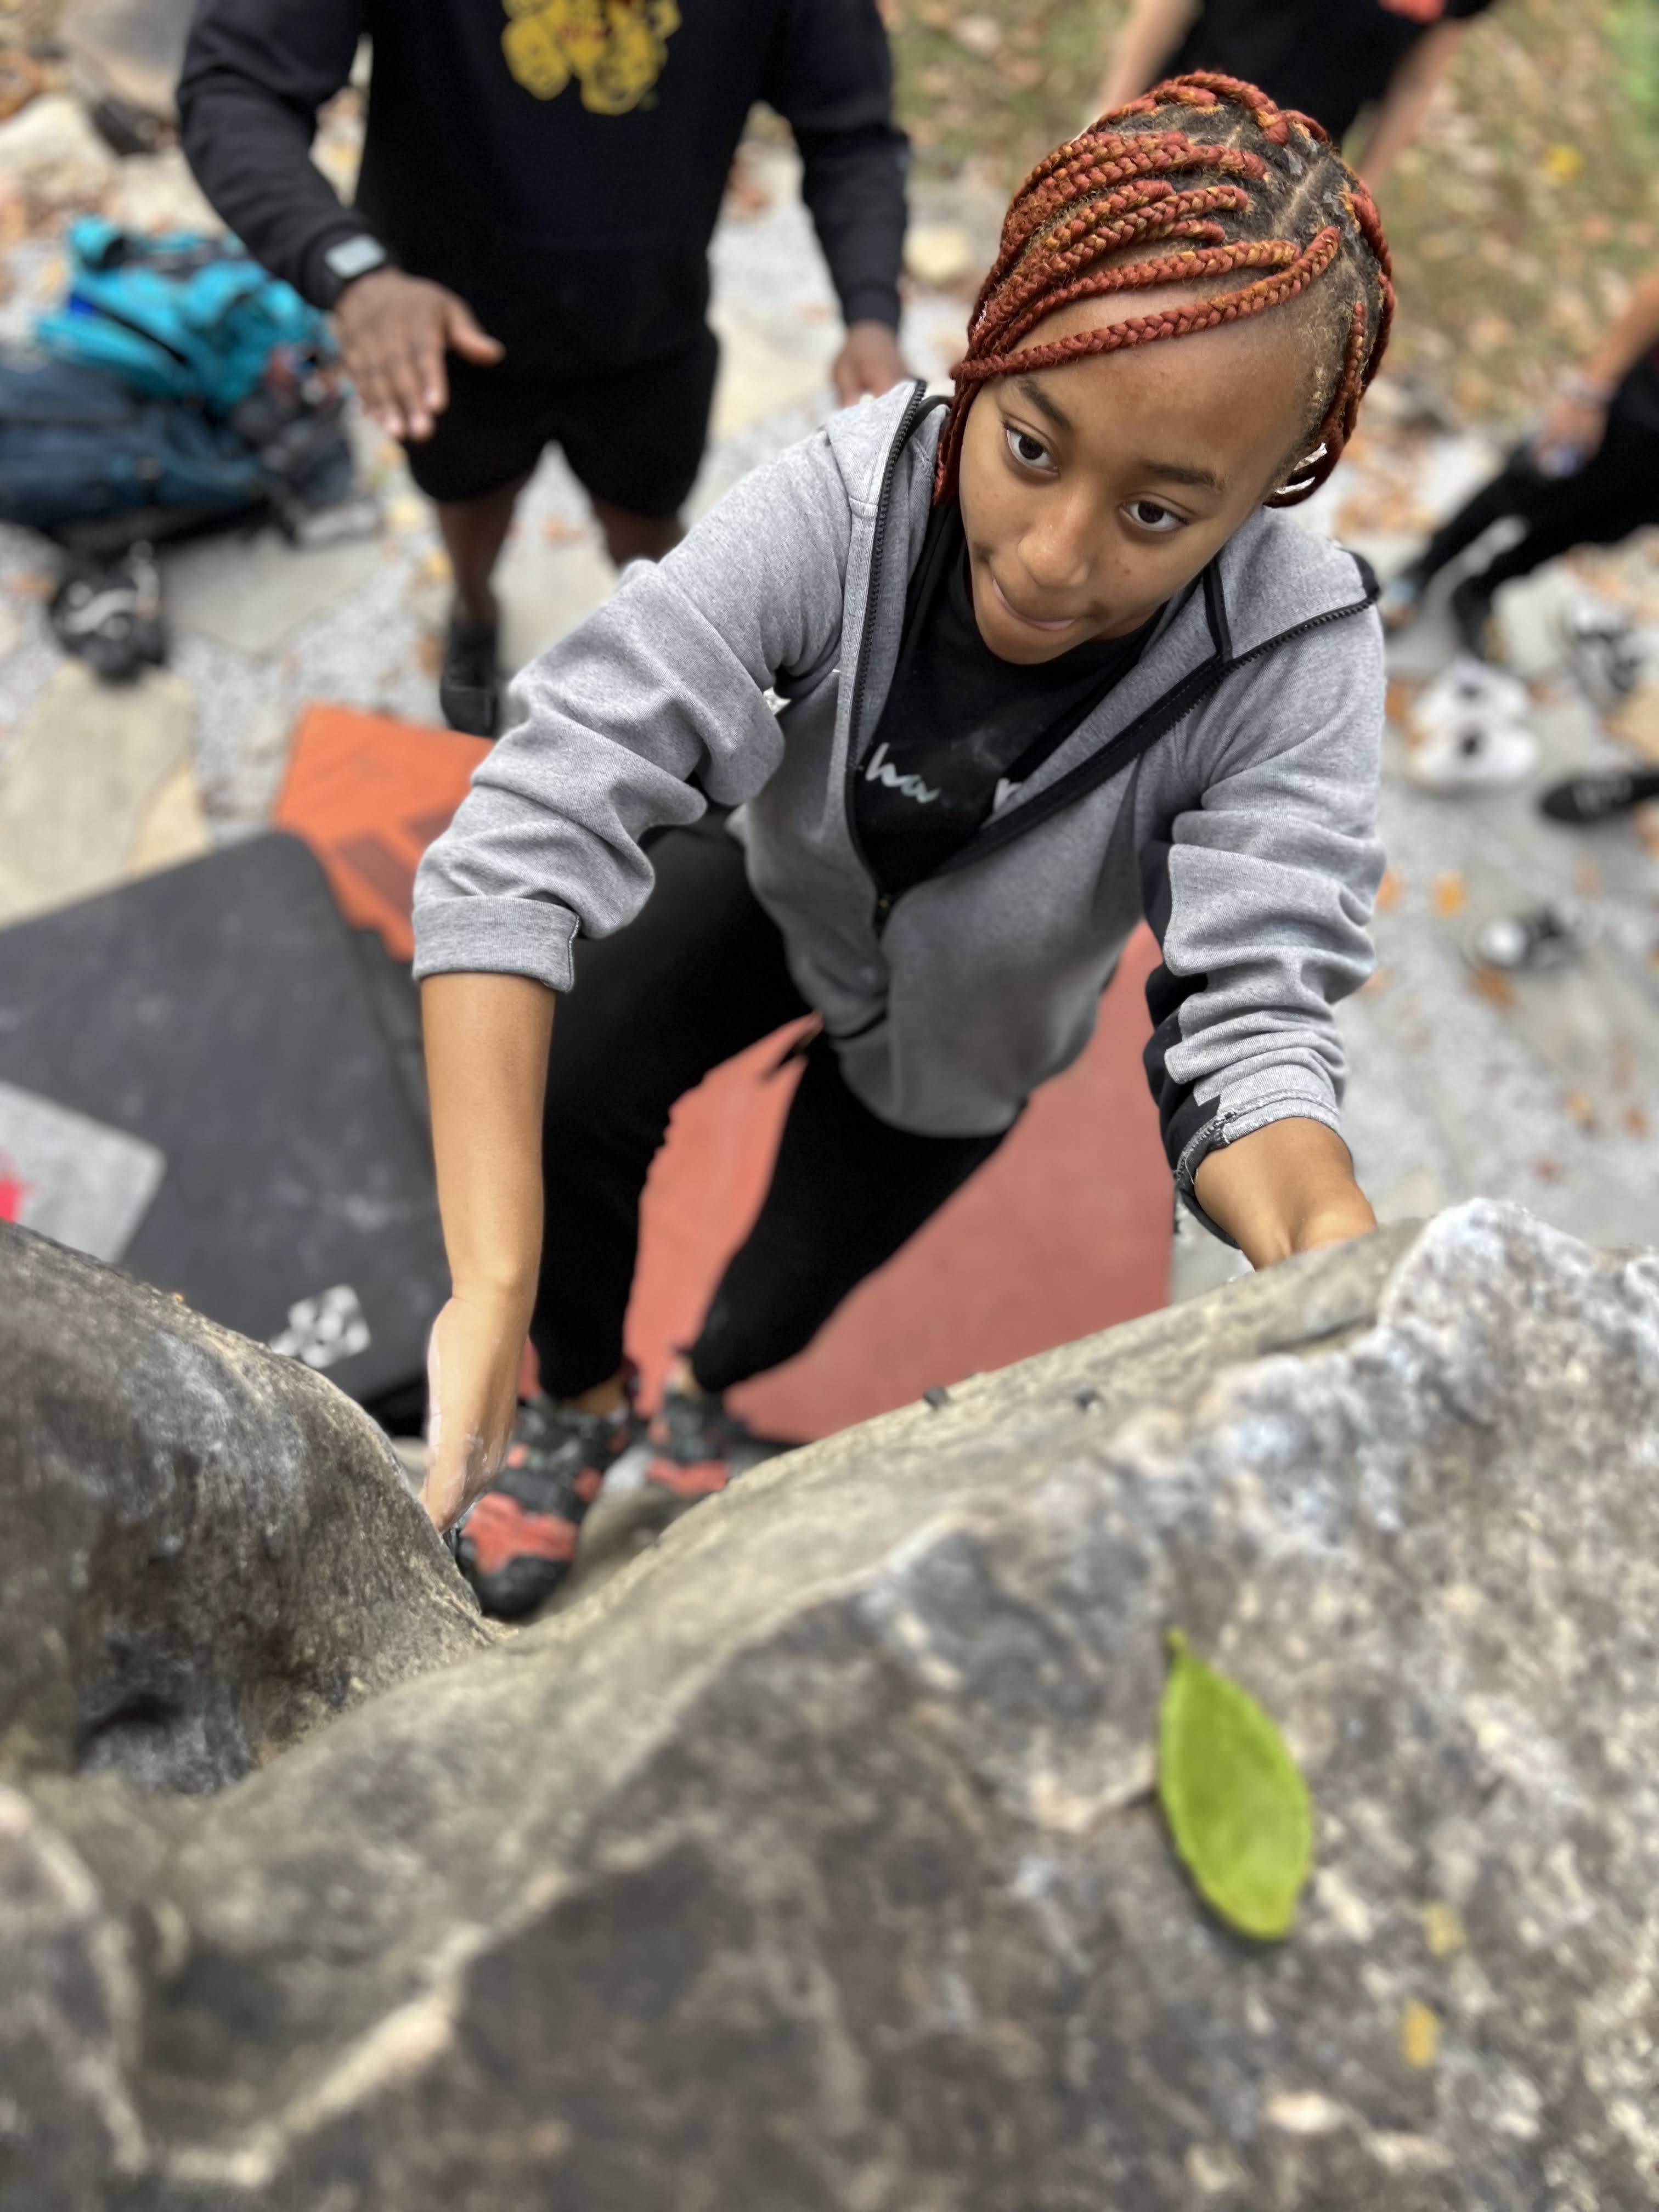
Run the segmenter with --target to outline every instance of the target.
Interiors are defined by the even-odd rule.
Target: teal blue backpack
[[[289,286],[250,260],[236,240],[184,232],[150,237],[122,230],[100,217],[76,222],[68,231],[69,291],[64,304],[40,319],[34,334],[40,348],[60,362],[113,375],[144,396],[197,403],[213,416],[225,416],[260,385],[274,349],[287,348],[327,361],[335,351],[325,319]]]

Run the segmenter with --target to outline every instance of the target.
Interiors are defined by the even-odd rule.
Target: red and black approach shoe
[[[582,1522],[616,1460],[640,1438],[645,1425],[634,1404],[635,1377],[631,1367],[625,1378],[625,1404],[612,1414],[587,1414],[568,1411],[544,1396],[522,1404],[503,1469],[475,1504],[459,1530],[456,1559],[486,1613],[502,1619],[520,1618],[550,1598],[568,1575],[575,1554]]]
[[[728,1411],[719,1395],[696,1395],[669,1384],[665,1387],[661,1405],[646,1432],[652,1454],[645,1480],[669,1517],[726,1487],[732,1480],[762,1461],[796,1448],[791,1442],[759,1437],[738,1417]]]

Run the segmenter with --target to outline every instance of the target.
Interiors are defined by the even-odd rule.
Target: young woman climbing
[[[1338,1127],[1343,1056],[1330,1008],[1367,975],[1383,672],[1372,582],[1352,556],[1279,514],[1330,473],[1385,344],[1392,304],[1387,251],[1371,201],[1317,128],[1229,77],[1190,76],[1134,100],[1043,161],[1014,198],[946,407],[911,387],[852,410],[746,479],[659,567],[630,570],[612,600],[520,678],[517,718],[421,870],[416,915],[440,1194],[454,1291],[433,1331],[429,1513],[446,1527],[480,1493],[459,1553],[488,1607],[522,1612],[556,1585],[607,1465],[641,1431],[622,1341],[642,1185],[675,1101],[720,1061],[794,1019],[817,1018],[765,1204],[725,1276],[658,1417],[656,1479],[687,1494],[720,1486],[740,1436],[721,1394],[787,1358],[994,1153],[1032,1092],[1079,1055],[1126,939],[1144,915],[1162,944],[1146,1062],[1180,1197],[1259,1267],[1372,1225]],[[527,1328],[545,1395],[520,1407],[515,1384]]]

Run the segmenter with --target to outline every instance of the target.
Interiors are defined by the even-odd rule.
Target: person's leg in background
[[[1423,550],[1385,588],[1379,605],[1386,628],[1400,629],[1414,616],[1430,582],[1498,520],[1522,514],[1536,493],[1539,478],[1527,462],[1525,447],[1510,455],[1504,468],[1437,529]]]
[[[439,686],[440,707],[449,726],[471,736],[494,738],[500,718],[499,611],[493,587],[494,572],[520,496],[551,436],[546,392],[539,383],[499,367],[481,368],[452,354],[446,358],[450,398],[429,438],[406,447],[411,478],[433,503],[453,576],[454,593],[446,632]]]
[[[1502,471],[1435,532],[1422,553],[1385,588],[1381,605],[1385,625],[1398,629],[1413,617],[1430,581],[1498,520],[1512,518],[1524,525],[1524,535],[1475,574],[1461,580],[1451,598],[1451,612],[1465,649],[1482,655],[1492,594],[1501,584],[1521,577],[1579,544],[1616,543],[1644,523],[1659,519],[1659,429],[1638,414],[1615,403],[1601,446],[1579,470],[1566,477],[1549,477],[1537,467],[1528,446],[1516,449]]]
[[[1467,650],[1483,654],[1493,596],[1501,586],[1526,575],[1578,546],[1616,544],[1643,525],[1659,520],[1659,428],[1614,404],[1601,445],[1583,466],[1567,477],[1538,479],[1543,489],[1531,504],[1525,536],[1456,586],[1450,599],[1453,617]]]
[[[684,534],[680,512],[701,465],[718,361],[718,343],[705,329],[694,344],[661,363],[573,380],[476,366],[451,354],[447,362],[451,398],[430,438],[407,448],[413,480],[434,502],[455,583],[439,685],[441,707],[450,726],[477,737],[497,735],[501,714],[500,612],[492,580],[520,495],[547,445],[559,443],[586,492],[613,563],[662,557]]]
[[[749,891],[743,853],[716,814],[653,843],[656,885],[640,917],[612,938],[577,943],[575,987],[556,1012],[544,1124],[544,1251],[530,1334],[540,1368],[541,1397],[523,1407],[506,1468],[464,1524],[459,1560],[488,1610],[510,1617],[544,1601],[567,1573],[581,1520],[611,1462],[641,1433],[623,1352],[623,1327],[636,1262],[641,1195],[676,1102],[716,1066],[808,1012],[787,971],[780,933]]]
[[[601,377],[586,378],[561,387],[554,432],[573,472],[586,489],[611,559],[619,568],[639,558],[657,560],[671,550],[684,533],[682,511],[693,487],[703,457],[719,361],[718,343],[706,328],[693,343],[665,360]]]
[[[456,614],[477,628],[496,627],[500,613],[492,586],[493,573],[511,524],[518,499],[528,480],[528,473],[517,476],[494,492],[468,501],[438,502],[435,509],[441,538],[452,565]]]
[[[590,503],[604,537],[608,555],[619,570],[635,559],[659,560],[679,543],[685,532],[677,501],[674,512],[660,517],[639,514],[595,497]]]
[[[698,1334],[671,1384],[652,1435],[656,1449],[648,1479],[681,1499],[718,1491],[754,1455],[744,1429],[723,1409],[725,1391],[777,1366],[805,1349],[849,1293],[896,1254],[996,1151],[1006,1132],[976,1137],[933,1137],[905,1131],[880,1121],[846,1085],[832,1042],[821,1033],[812,1040],[787,1120],[768,1193],[750,1232],[726,1269]]]

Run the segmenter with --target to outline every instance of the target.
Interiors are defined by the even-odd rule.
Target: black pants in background
[[[1538,472],[1525,446],[1511,454],[1504,470],[1437,531],[1410,572],[1425,584],[1501,519],[1519,519],[1527,532],[1514,546],[1496,556],[1474,580],[1485,595],[1581,544],[1614,544],[1645,524],[1659,521],[1659,376],[1645,361],[1624,380],[1610,408],[1602,444],[1583,467],[1571,476],[1553,479]]]
[[[810,1011],[787,973],[781,934],[749,890],[742,851],[714,814],[653,844],[655,887],[641,916],[615,936],[576,945],[576,988],[558,1004],[550,1063],[544,1144],[545,1222],[541,1275],[530,1333],[546,1392],[574,1397],[615,1375],[623,1362],[624,1319],[635,1267],[641,1194],[675,1103],[719,1064]],[[751,1231],[727,1267],[690,1356],[694,1377],[703,1389],[719,1392],[780,1364],[804,1348],[843,1298],[895,1253],[994,1152],[1001,1138],[932,1138],[903,1132],[880,1121],[844,1085],[830,1042],[820,1034],[811,1044],[784,1128],[769,1189]]]

